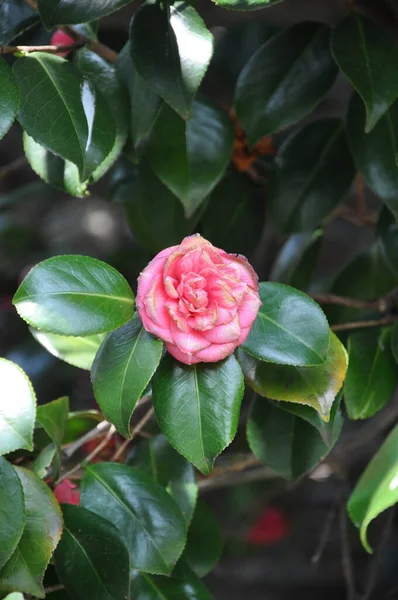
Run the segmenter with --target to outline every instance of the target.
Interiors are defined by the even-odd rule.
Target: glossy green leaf
[[[231,10],[245,11],[252,10],[257,10],[263,8],[269,7],[275,4],[284,1],[282,0],[213,0],[215,4],[224,8]]]
[[[275,159],[276,168],[270,173],[269,190],[269,199],[272,216],[280,230],[285,233],[300,231],[311,231],[330,215],[347,193],[355,174],[355,167],[349,151],[343,122],[339,119],[329,118],[311,122],[289,136],[281,146]]]
[[[309,285],[318,260],[323,238],[323,231],[319,229],[309,233],[297,233],[290,236],[283,246],[275,260],[270,276],[270,280],[288,284],[296,288],[303,290],[307,289]]]
[[[54,356],[72,365],[85,370],[90,370],[96,354],[100,346],[105,338],[105,334],[100,334],[83,337],[70,337],[47,333],[31,328],[31,332],[34,338],[49,352]]]
[[[331,46],[333,55],[338,65],[360,95],[366,107],[366,121],[365,132],[371,131],[378,121],[398,96],[398,74],[396,70],[396,62],[398,58],[398,48],[395,42],[385,30],[372,21],[357,13],[352,12],[349,16],[337,25],[332,34]]]
[[[37,421],[43,428],[54,444],[56,451],[56,472],[55,476],[58,477],[61,459],[61,445],[62,445],[65,433],[69,410],[69,399],[65,396],[47,404],[38,407],[36,417]]]
[[[19,467],[15,467],[22,484],[25,497],[26,524],[21,538],[14,553],[0,572],[0,589],[7,592],[18,591],[42,598],[46,597],[42,583],[44,572],[57,545],[61,536],[62,528],[62,518],[58,503],[48,486],[30,471]]]
[[[173,447],[204,473],[208,474],[212,469],[214,460],[231,442],[236,434],[243,392],[243,376],[236,358],[232,355],[223,361],[216,363],[201,363],[189,366],[182,364],[168,355],[161,363],[153,380],[153,399],[156,415],[161,429]]]
[[[238,354],[239,360],[246,378],[247,383],[260,395],[276,400],[295,402],[313,407],[325,421],[329,420],[330,411],[334,400],[343,384],[347,369],[347,354],[344,347],[336,336],[331,332],[329,348],[326,361],[323,365],[316,367],[299,367],[276,364],[260,361],[239,349]]]
[[[241,73],[236,86],[235,101],[237,115],[247,135],[250,145],[254,144],[266,135],[284,128],[300,120],[311,111],[322,99],[334,82],[338,71],[329,50],[330,28],[320,23],[305,22],[295,25],[269,39],[251,58]]]
[[[91,0],[58,0],[54,6],[54,0],[38,0],[38,6],[41,17],[46,27],[49,29],[56,25],[71,24],[78,24],[96,20],[117,10],[133,0],[95,0],[95,3]]]
[[[21,34],[27,29],[38,23],[40,19],[38,14],[23,0],[2,0],[0,7],[0,44],[3,45],[7,44],[17,36]]]
[[[325,362],[329,344],[329,327],[325,316],[320,307],[310,298],[301,292],[283,284],[269,282],[260,284],[259,292],[262,305],[248,337],[242,346],[244,350],[261,360],[288,365],[308,366],[319,365]]]
[[[185,544],[186,531],[183,517],[176,503],[164,489],[145,474],[128,466],[115,463],[100,463],[87,468],[82,482],[81,493],[81,502],[84,507],[107,519],[117,527],[127,546],[132,568],[159,574],[169,574],[180,556]]]
[[[398,203],[396,191],[398,184],[398,170],[396,161],[398,150],[398,102],[393,104],[382,116],[369,134],[364,132],[366,116],[365,108],[359,96],[355,94],[351,99],[347,117],[347,132],[350,148],[357,167],[366,182],[379,197],[389,206],[391,210],[398,214]]]
[[[83,336],[107,332],[121,326],[131,318],[133,313],[134,295],[129,285],[122,275],[112,267],[103,262],[93,258],[75,255],[64,255],[50,258],[36,265],[27,275],[15,294],[13,302],[20,316],[32,326],[45,332],[73,336]]]
[[[134,149],[139,155],[142,151],[142,148],[150,132],[161,105],[161,98],[153,89],[146,80],[141,77],[135,68],[131,56],[131,46],[129,41],[119,54],[116,64],[116,70],[128,93],[130,100],[130,133]]]
[[[398,467],[397,461],[398,453],[398,426],[396,426],[367,466],[350,497],[348,503],[348,509],[351,519],[360,529],[360,534],[362,543],[368,552],[372,551],[367,539],[367,529],[371,521],[382,512],[395,504],[398,500],[398,479],[397,475]]]
[[[183,562],[179,562],[170,577],[156,576],[149,575],[144,573],[134,572],[131,582],[130,591],[131,598],[138,600],[211,600],[213,598],[198,578]]]
[[[161,359],[163,343],[145,330],[138,316],[136,314],[132,320],[106,337],[97,354],[91,372],[91,376],[95,397],[107,420],[111,422],[122,435],[127,438],[131,438],[130,425],[130,420],[136,404],[152,377]]]
[[[134,66],[141,77],[176,111],[185,119],[190,115],[193,100],[209,64],[213,51],[213,36],[207,29],[202,19],[192,6],[184,2],[177,1],[171,4],[162,5],[148,2],[142,5],[134,17],[131,27],[131,49]]]
[[[389,330],[382,330],[376,329],[371,331],[357,332],[349,336],[348,343],[349,365],[344,386],[344,397],[348,414],[351,419],[362,419],[371,417],[382,408],[390,399],[394,390],[397,379],[397,369],[391,349],[391,334]]]
[[[41,450],[33,462],[29,465],[29,469],[33,471],[40,479],[44,479],[50,474],[52,465],[56,459],[57,453],[55,445],[52,443],[50,443]]]
[[[3,358],[0,358],[0,378],[1,384],[0,407],[0,455],[6,454],[18,449],[22,449],[33,450],[33,432],[36,410],[36,399],[34,391],[28,378],[22,369],[15,364]]]
[[[19,477],[10,463],[0,456],[0,504],[1,508],[0,513],[0,569],[4,566],[15,550],[22,535],[25,524],[25,501],[22,486]]]
[[[0,139],[7,133],[14,121],[17,113],[20,99],[18,87],[14,79],[12,71],[4,59],[0,56],[0,79],[1,83],[0,90]]]
[[[100,600],[117,600],[128,597],[129,583],[129,556],[125,545],[119,532],[111,523],[100,516],[78,506],[68,505],[63,505],[64,529],[62,537],[55,554],[56,569],[60,580],[66,588],[71,597],[81,600],[93,599]]]
[[[195,508],[198,492],[195,472],[193,466],[171,446],[163,435],[158,435],[150,440],[145,440],[134,446],[128,457],[128,464],[133,467],[145,473],[165,488],[174,499],[178,505],[184,517],[187,527],[188,527],[191,521]]]
[[[337,440],[342,426],[341,414],[337,410],[335,419],[331,419],[329,444],[322,438],[318,430],[312,424],[296,415],[283,410],[263,398],[257,396],[253,401],[247,425],[247,437],[251,449],[260,461],[288,480],[293,480],[308,472],[326,456]]]
[[[85,113],[81,99],[81,77],[69,62],[57,56],[39,52],[36,52],[28,56],[18,59],[14,65],[13,72],[20,89],[21,101],[18,118],[24,130],[38,143],[55,154],[75,164],[82,174],[85,166],[85,151],[87,144],[89,132]],[[43,109],[43,98],[45,98],[45,109]]]
[[[183,238],[193,233],[198,219],[197,212],[191,219],[186,219],[182,205],[178,199],[156,176],[146,160],[142,160],[138,166],[127,160],[119,162],[113,174],[111,194],[114,202],[123,203],[131,230],[135,238],[141,245],[155,253],[159,252],[167,247],[179,244]]]
[[[194,101],[192,115],[186,122],[164,103],[152,128],[147,150],[147,155],[152,168],[161,180],[180,200],[184,206],[186,217],[191,217],[196,210],[220,180],[228,165],[232,153],[234,134],[231,120],[226,112],[207,101]]]
[[[203,577],[211,571],[220,558],[222,550],[222,542],[220,526],[212,511],[205,502],[199,500],[188,532],[187,543],[183,555],[183,559],[186,563],[198,577]]]
[[[8,595],[3,599],[6,600],[24,600],[24,598],[23,594],[16,592]]]
[[[228,252],[242,254],[249,257],[259,241],[264,222],[264,207],[259,199],[254,193],[253,189],[248,183],[247,177],[234,171],[227,173],[211,194],[207,204],[205,213],[201,219],[202,235],[215,245]]]
[[[64,440],[64,444],[69,444],[75,441],[96,427],[103,419],[102,412],[95,410],[90,410],[86,411],[82,410],[80,411],[74,411],[69,413]]]

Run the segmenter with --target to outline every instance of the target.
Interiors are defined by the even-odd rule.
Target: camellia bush
[[[338,442],[345,421],[368,419],[390,403],[397,380],[398,192],[398,46],[376,14],[349,2],[334,27],[304,20],[286,28],[268,29],[249,52],[242,50],[231,29],[216,43],[198,8],[184,1],[146,0],[134,12],[126,45],[116,49],[102,42],[100,19],[130,4],[130,0],[3,0],[0,6],[0,133],[5,149],[11,126],[21,136],[25,158],[45,190],[56,188],[84,202],[105,174],[109,200],[124,213],[140,255],[136,279],[94,256],[31,251],[28,240],[12,304],[35,340],[57,358],[90,373],[97,411],[71,410],[67,394],[44,404],[23,369],[8,357],[0,359],[0,597],[101,600],[207,600],[212,597],[201,579],[217,564],[222,544],[214,516],[198,495],[216,479],[264,465],[277,476],[293,482],[314,471]],[[373,551],[366,532],[371,521],[398,500],[398,429],[384,424],[388,436],[343,501],[366,550]],[[323,231],[337,219],[367,227],[372,234],[353,259],[330,278],[316,270],[324,238]],[[317,113],[335,83],[349,88],[349,101],[331,116]],[[238,12],[272,7],[274,0],[214,0],[219,7]],[[17,190],[0,198],[0,209],[12,212],[18,201]],[[234,82],[226,95],[222,75]],[[32,184],[19,193],[29,199]],[[385,5],[398,20],[392,2]]]

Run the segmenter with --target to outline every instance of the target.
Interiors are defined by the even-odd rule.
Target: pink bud
[[[51,39],[51,45],[60,46],[68,46],[74,43],[75,40],[70,36],[66,33],[61,30],[57,30],[53,35]],[[70,52],[58,52],[57,55],[61,57],[65,57]]]

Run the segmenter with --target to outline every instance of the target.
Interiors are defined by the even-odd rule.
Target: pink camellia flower
[[[51,45],[58,46],[68,46],[73,44],[75,40],[69,35],[61,30],[57,30],[53,35],[51,39]],[[67,56],[69,52],[67,51],[65,52],[57,52],[57,56],[63,57]]]
[[[258,292],[258,277],[248,261],[242,256],[229,254],[213,245],[198,234],[183,239],[180,245],[168,248],[159,253],[147,266],[138,278],[137,309],[146,330],[165,341],[167,349],[172,356],[186,364],[192,364],[200,362],[216,362],[227,357],[245,340],[256,317],[261,303]]]

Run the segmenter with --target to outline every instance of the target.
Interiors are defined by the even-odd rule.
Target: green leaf
[[[289,136],[281,146],[275,159],[276,168],[270,173],[269,190],[269,199],[272,216],[280,230],[285,233],[300,231],[311,231],[330,215],[346,194],[355,175],[355,168],[349,151],[343,122],[339,119],[329,118],[311,122]]]
[[[367,540],[367,530],[369,523],[382,512],[395,504],[398,500],[397,456],[398,442],[398,426],[396,426],[367,466],[350,497],[348,503],[348,510],[352,520],[360,529],[360,536],[363,545],[368,552],[373,552]]]
[[[138,316],[136,314],[132,320],[106,337],[97,354],[91,372],[91,376],[95,397],[107,420],[111,422],[122,435],[127,438],[131,438],[130,425],[130,420],[136,404],[152,377],[161,359],[163,343],[145,330]]]
[[[244,350],[261,360],[288,365],[307,366],[320,365],[325,362],[329,344],[329,327],[325,316],[320,307],[310,298],[301,292],[283,284],[268,282],[259,285],[259,292],[262,305],[248,337],[242,346]]]
[[[347,354],[342,344],[334,334],[330,332],[330,342],[326,361],[323,365],[316,367],[302,367],[288,366],[260,361],[239,349],[238,356],[248,384],[260,395],[276,400],[295,402],[313,407],[325,421],[329,420],[330,411],[334,400],[342,386],[347,370]]]
[[[41,598],[45,597],[42,581],[45,570],[60,539],[62,530],[62,518],[58,503],[48,486],[43,482],[32,472],[19,467],[14,467],[21,481],[25,497],[26,524],[21,538],[14,553],[0,572],[0,590],[7,592],[18,591]]]
[[[131,49],[133,62],[137,71],[144,80],[149,83],[156,93],[164,99],[182,118],[186,118],[190,115],[193,100],[212,57],[213,49],[213,38],[199,15],[191,5],[178,1],[172,4],[165,5],[148,3],[143,4],[137,12],[132,22],[131,29]]]
[[[37,421],[43,428],[54,444],[56,451],[56,470],[55,477],[58,477],[61,460],[61,447],[65,434],[69,411],[69,399],[65,396],[47,404],[37,407]]]
[[[105,334],[100,334],[83,337],[70,337],[47,333],[31,328],[31,332],[34,338],[49,352],[54,356],[72,365],[85,370],[90,370],[96,354],[100,346],[105,338]]]
[[[192,115],[190,119],[186,122],[164,103],[152,128],[147,150],[148,159],[154,171],[161,180],[180,200],[184,206],[186,217],[190,218],[222,177],[228,165],[232,153],[234,134],[231,120],[226,112],[207,101],[194,101]]]
[[[16,592],[14,593],[12,593],[6,596],[4,600],[24,600],[24,596],[20,593]]]
[[[130,133],[134,149],[140,155],[146,140],[150,132],[161,105],[161,98],[156,94],[151,86],[138,73],[134,66],[131,56],[131,45],[129,41],[119,54],[116,64],[116,70],[128,93],[130,100]]]
[[[91,410],[86,411],[82,410],[80,411],[74,411],[69,413],[64,440],[64,444],[69,444],[75,441],[96,427],[103,419],[101,411]]]
[[[212,600],[212,597],[199,579],[183,562],[179,562],[170,577],[156,576],[149,575],[144,573],[134,572],[133,575],[130,588],[130,596],[136,600]]]
[[[163,435],[158,435],[150,440],[144,440],[134,447],[128,457],[128,464],[144,472],[165,488],[174,499],[178,505],[184,517],[187,527],[189,526],[194,512],[198,493],[198,489],[196,481],[196,475],[193,466],[171,446]]]
[[[127,160],[120,162],[113,172],[112,188],[111,192],[113,201],[122,203],[125,209],[129,225],[135,238],[141,245],[155,253],[161,252],[164,248],[179,244],[183,238],[193,233],[198,219],[197,213],[190,219],[185,218],[181,203],[157,177],[154,173],[146,160],[142,160],[138,166]]]
[[[93,258],[75,255],[64,255],[50,258],[33,267],[25,278],[15,294],[13,301],[20,316],[32,326],[45,332],[69,336],[80,336],[91,335],[110,331],[124,324],[132,317],[134,300],[133,292],[124,277],[115,269],[103,262]]]
[[[398,59],[398,48],[395,42],[384,29],[380,27],[370,20],[357,13],[352,12],[349,16],[337,25],[332,34],[331,48],[334,57],[338,65],[360,95],[366,107],[366,133],[370,132],[385,112],[398,96],[398,74],[396,70],[396,63]]]
[[[377,329],[369,331],[358,332],[351,335],[348,340],[349,367],[344,385],[344,397],[348,414],[351,419],[362,419],[371,417],[382,408],[390,399],[394,390],[397,379],[396,365],[391,349],[391,335],[390,330],[382,330]]]
[[[54,6],[54,0],[38,0],[38,7],[42,20],[48,30],[56,25],[73,24],[78,24],[96,20],[113,12],[131,2],[133,0],[95,0],[95,3],[90,0],[59,0]]]
[[[398,215],[398,204],[396,191],[398,184],[398,170],[396,162],[398,153],[398,102],[392,104],[379,120],[370,133],[364,132],[366,115],[365,108],[359,96],[355,94],[350,100],[347,118],[347,131],[350,148],[358,169],[368,185],[389,207],[393,211]]]
[[[154,377],[152,386],[154,407],[160,428],[174,448],[207,475],[212,469],[214,460],[232,441],[236,433],[244,387],[242,373],[236,358],[232,355],[223,361],[216,363],[201,363],[189,366],[182,364],[168,355],[161,363]]]
[[[208,574],[214,567],[220,558],[222,550],[222,542],[220,526],[212,511],[205,502],[199,500],[196,507],[192,522],[189,528],[186,547],[183,555],[183,559],[196,575],[201,578]]]
[[[64,532],[55,554],[56,569],[60,580],[66,588],[71,597],[82,600],[89,598],[100,600],[117,600],[128,597],[129,585],[129,557],[126,547],[118,530],[111,523],[100,516],[81,507],[70,505],[63,505],[62,509],[64,518]]]
[[[56,449],[54,444],[52,442],[42,449],[33,462],[29,465],[29,469],[33,471],[40,479],[45,479],[49,474],[54,461],[56,458]]]
[[[237,252],[246,256],[250,256],[255,248],[260,238],[264,220],[264,208],[258,197],[253,193],[253,189],[248,183],[247,177],[232,170],[224,177],[211,194],[204,215],[201,219],[202,235],[216,246],[228,252],[235,253]]]
[[[88,139],[88,126],[81,98],[81,77],[69,62],[57,56],[39,52],[36,52],[28,56],[18,59],[14,65],[13,72],[20,89],[21,101],[18,119],[24,130],[38,143],[55,154],[75,164],[82,174],[85,166],[85,151]]]
[[[19,478],[13,467],[4,458],[0,457],[0,504],[1,508],[0,515],[0,537],[1,541],[0,548],[0,570],[4,565],[14,552],[22,535],[25,524],[25,501],[22,486]]]
[[[0,139],[7,133],[14,121],[17,113],[20,99],[18,87],[14,79],[12,71],[4,59],[0,56],[0,79],[1,83],[0,92]],[[0,20],[1,18],[1,7],[0,9]]]
[[[19,449],[33,450],[33,432],[36,410],[36,397],[32,386],[28,378],[22,369],[15,364],[3,358],[0,358],[0,379],[2,387],[2,393],[0,399],[0,455],[6,454]]]
[[[342,426],[342,418],[337,406],[332,410],[336,413],[329,426],[330,439],[328,444],[321,436],[318,430],[306,420],[296,415],[281,409],[265,399],[257,396],[253,401],[247,425],[247,436],[250,448],[258,459],[277,473],[288,480],[296,479],[310,470],[327,455],[337,440]]]
[[[325,24],[306,22],[295,25],[272,37],[253,55],[239,76],[235,94],[235,103],[238,118],[247,135],[249,144],[253,145],[266,135],[284,128],[300,120],[316,107],[333,84],[338,71],[331,55],[329,47],[330,29]]]
[[[12,39],[21,34],[27,29],[39,22],[40,18],[36,11],[31,8],[24,0],[2,0],[0,7],[0,45],[7,45]]]
[[[184,519],[176,503],[164,489],[145,474],[128,466],[115,463],[101,463],[87,468],[82,482],[81,493],[81,502],[84,507],[104,517],[116,526],[126,543],[129,552],[132,567],[152,573],[169,574],[180,556],[184,547],[186,534]]]
[[[297,233],[290,236],[283,246],[276,258],[270,276],[270,280],[288,284],[296,288],[303,290],[308,288],[319,257],[323,238],[323,231],[319,229],[309,233]]]

